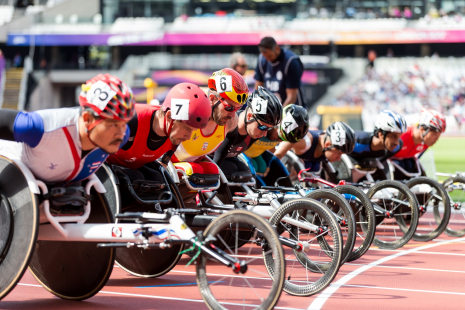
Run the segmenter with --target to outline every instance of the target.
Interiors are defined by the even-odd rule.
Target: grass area
[[[465,137],[441,137],[435,145],[429,149],[433,149],[435,162],[437,172],[451,173],[455,173],[457,171],[465,171]]]

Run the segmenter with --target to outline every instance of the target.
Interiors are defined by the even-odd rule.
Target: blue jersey
[[[307,169],[311,168],[310,172],[311,171],[318,171],[320,170],[320,166],[322,161],[326,160],[326,158],[323,153],[323,155],[322,156],[315,158],[314,155],[318,142],[319,136],[324,133],[324,131],[316,130],[309,130],[308,132],[312,135],[312,139],[313,141],[310,147],[307,151],[300,155],[296,155],[305,162],[305,168]]]
[[[284,103],[287,97],[286,89],[298,89],[296,102],[292,103],[305,107],[306,103],[303,91],[302,90],[301,79],[304,69],[304,67],[298,55],[295,54],[291,51],[281,47],[281,52],[274,64],[269,62],[260,54],[255,72],[255,80],[264,83],[264,87],[271,91],[271,92],[279,94],[282,102]]]
[[[84,157],[82,152],[79,129],[80,108],[62,108],[42,110],[34,112],[19,112],[14,120],[13,129],[14,141],[0,140],[0,154],[10,158],[17,158],[28,167],[36,178],[47,183],[69,183],[84,180],[93,174],[104,162],[109,154],[97,147],[88,152]],[[128,127],[121,146],[125,144],[129,136],[129,127]]]
[[[374,136],[374,132],[355,131],[356,139],[356,143],[354,151],[349,155],[355,159],[372,158],[377,158],[382,161],[387,159],[393,156],[402,149],[403,144],[402,140],[399,140],[399,145],[392,152],[385,149],[375,151],[371,150],[371,144]]]

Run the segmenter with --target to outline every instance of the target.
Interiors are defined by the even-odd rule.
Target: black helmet
[[[328,126],[326,133],[330,140],[332,144],[335,148],[340,150],[346,154],[350,154],[354,150],[356,141],[356,137],[354,132],[352,128],[344,122],[338,121]]]
[[[307,133],[309,126],[309,118],[308,113],[306,109],[300,106],[294,104],[290,104],[284,108],[283,113],[283,120],[281,124],[278,133],[279,137],[283,140],[291,143],[295,143],[302,139]]]
[[[259,86],[258,89],[253,92],[251,96],[249,96],[247,103],[248,108],[250,108],[255,117],[259,120],[267,124],[275,126],[281,122],[282,112],[282,105],[279,99],[271,92],[263,87]]]

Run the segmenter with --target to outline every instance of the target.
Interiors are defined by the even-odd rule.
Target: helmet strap
[[[169,138],[170,133],[172,129],[174,122],[172,119],[168,127],[168,130],[166,130],[166,122],[167,124],[166,118],[166,114],[165,112],[164,119],[164,128],[163,128],[165,135]]]
[[[245,128],[247,135],[251,136],[248,131],[247,126],[248,126],[247,113],[249,108],[247,107],[244,114],[244,120]]]
[[[426,129],[424,134],[422,134],[422,143],[424,144],[425,143],[424,139],[426,135],[427,135],[430,130],[430,128]]]
[[[322,152],[324,156],[325,152],[334,148],[334,146],[332,145],[329,147],[325,148],[324,146],[326,142],[326,140],[328,136],[329,135],[325,135],[325,137],[323,143],[323,147]]]

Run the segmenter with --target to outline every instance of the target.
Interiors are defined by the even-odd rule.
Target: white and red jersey
[[[400,151],[396,153],[393,157],[395,159],[399,159],[412,158],[416,156],[417,154],[421,154],[422,153],[428,149],[427,145],[423,143],[417,144],[414,143],[413,138],[413,132],[414,128],[415,127],[412,126],[408,127],[406,132],[402,134],[400,138],[403,142],[403,145]]]
[[[80,108],[61,108],[59,109],[51,109],[25,113],[19,112],[14,121],[13,132],[15,141],[0,140],[0,154],[5,156],[19,159],[30,169],[36,178],[47,183],[66,183],[84,180],[97,170],[105,161],[109,154],[97,147],[82,157],[82,148],[79,133],[79,126]],[[126,142],[129,135],[128,128],[122,146]]]

